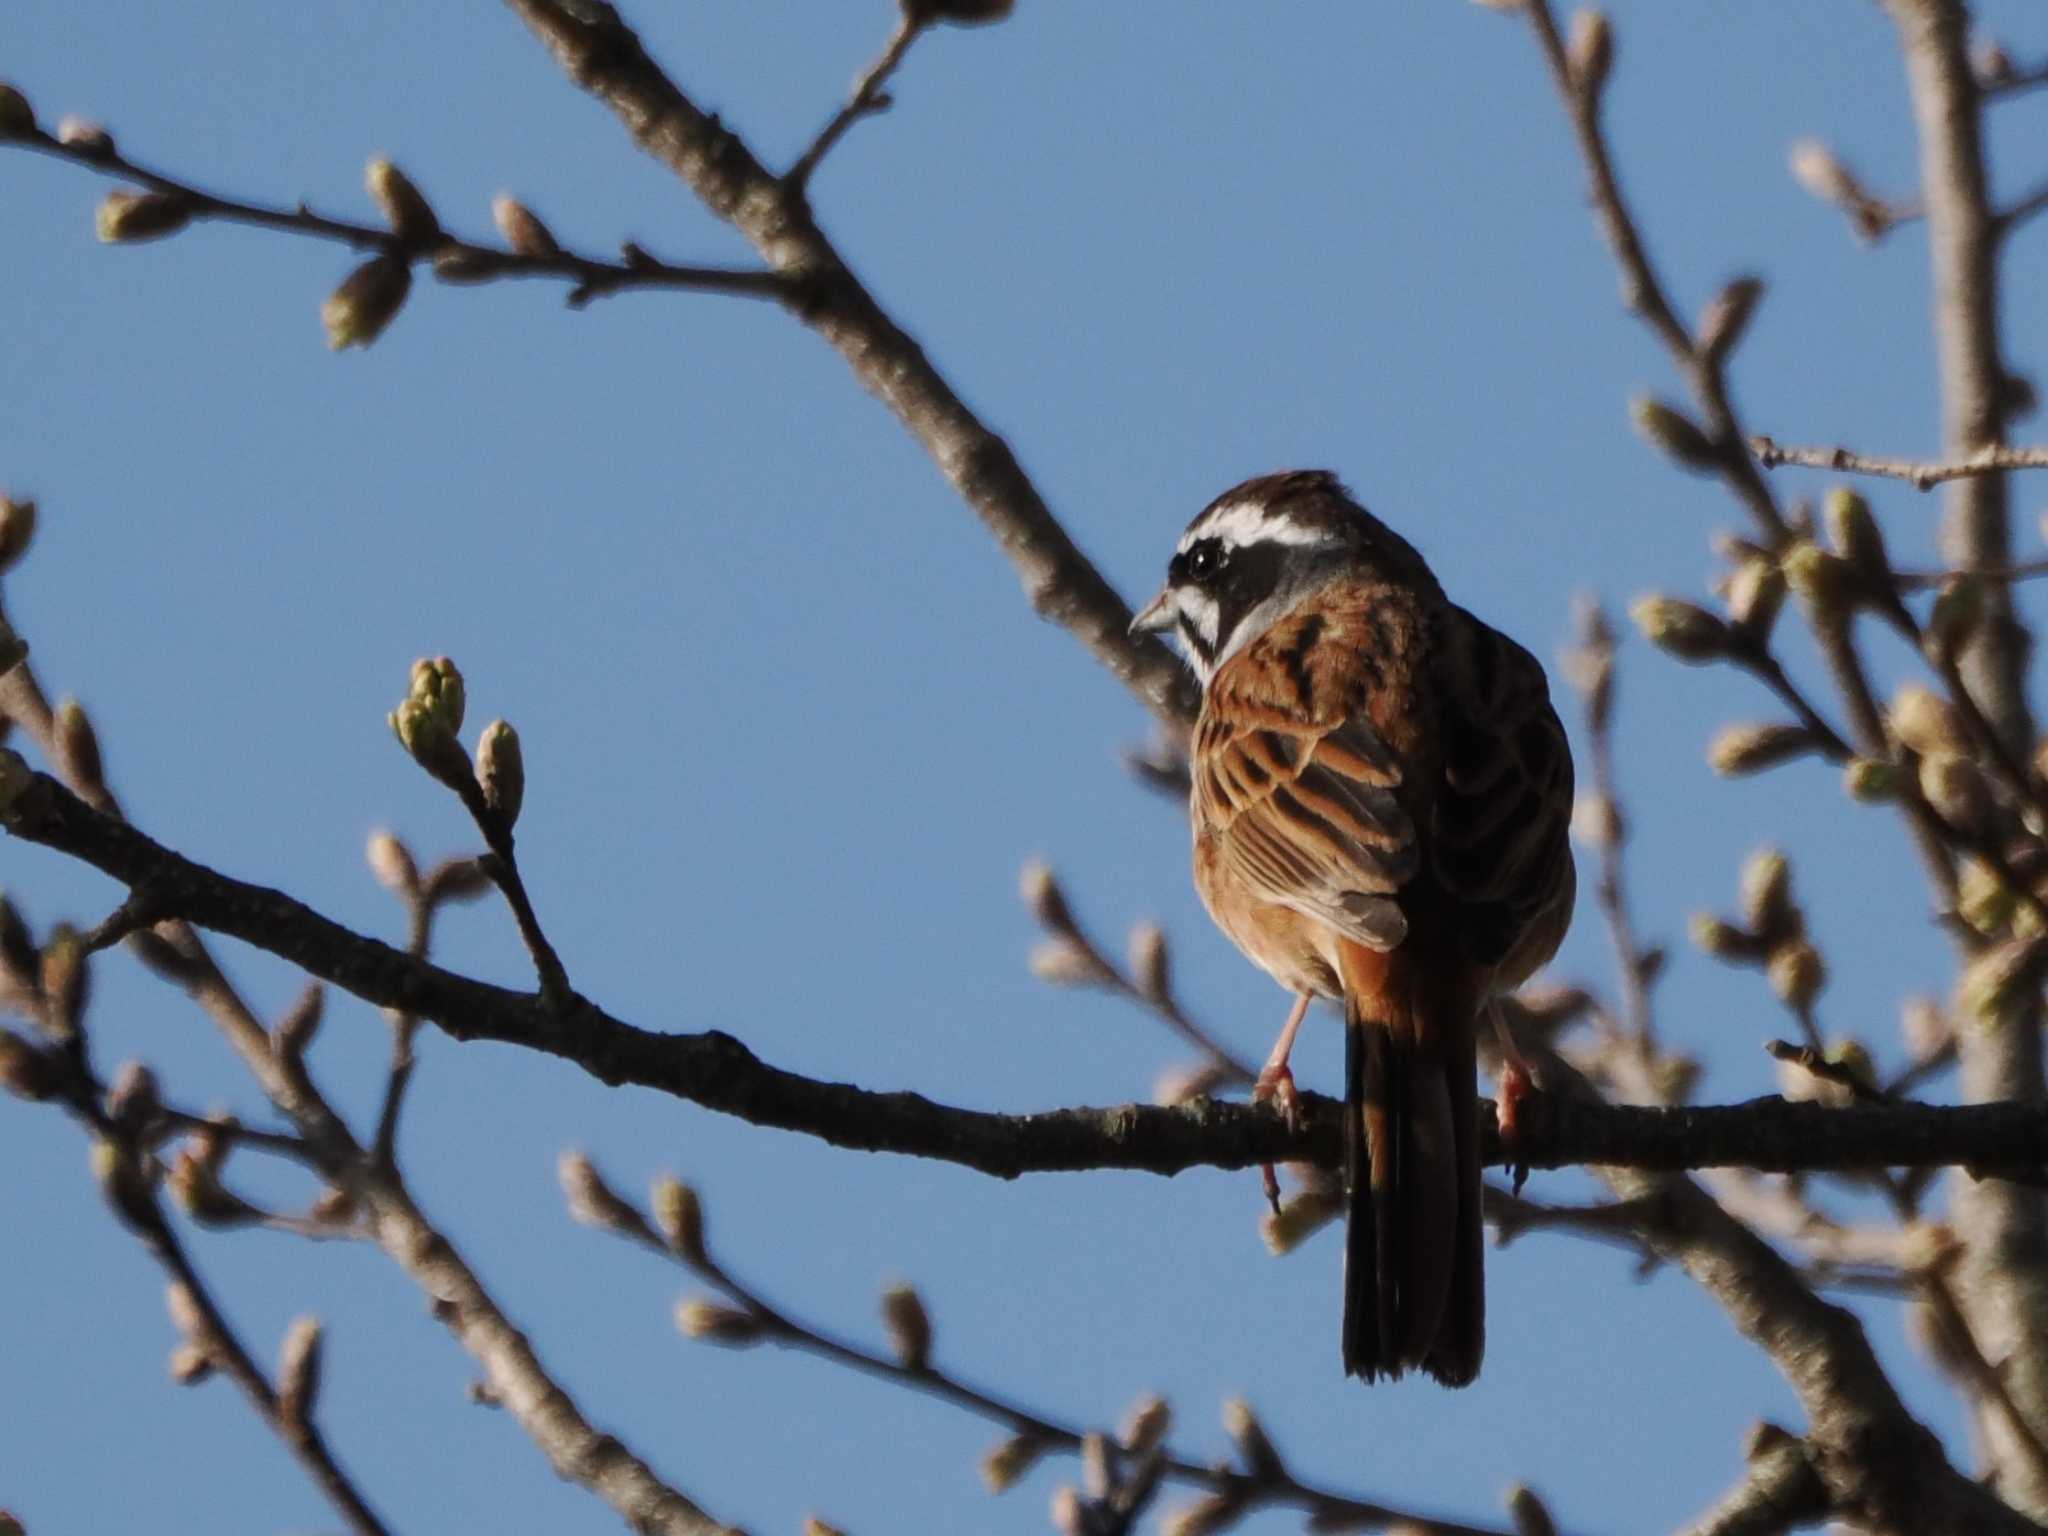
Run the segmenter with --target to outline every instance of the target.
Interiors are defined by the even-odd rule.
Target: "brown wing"
[[[1516,981],[1547,958],[1559,939],[1575,885],[1568,839],[1574,776],[1569,749],[1540,665],[1525,649],[1462,610],[1452,610],[1436,655],[1436,676],[1441,703],[1442,779],[1434,800],[1429,842],[1431,875],[1458,911],[1458,930],[1468,953],[1480,963],[1522,973],[1506,979]],[[1544,952],[1529,956],[1526,946],[1533,936]]]
[[[1371,704],[1385,671],[1340,614],[1286,619],[1222,668],[1212,682],[1193,757],[1198,819],[1222,868],[1259,896],[1324,922],[1359,943],[1383,952],[1401,944],[1409,924],[1394,894],[1415,876],[1421,861],[1415,822],[1403,801],[1404,763],[1374,720]]]

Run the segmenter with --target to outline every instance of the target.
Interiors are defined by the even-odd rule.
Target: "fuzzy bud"
[[[1741,339],[1764,292],[1764,284],[1755,276],[1745,275],[1730,282],[1721,290],[1702,313],[1696,328],[1697,343],[1704,356],[1711,362],[1717,363],[1725,359]]]
[[[164,1179],[172,1197],[186,1214],[202,1226],[225,1229],[259,1224],[266,1214],[226,1188],[216,1174],[226,1143],[217,1139],[210,1143],[196,1136],[192,1143],[180,1150],[170,1162]]]
[[[1017,1434],[1000,1441],[983,1455],[980,1464],[981,1478],[991,1494],[1002,1494],[1028,1473],[1048,1449],[1047,1442],[1031,1434]]]
[[[75,699],[66,698],[60,704],[53,718],[57,766],[64,777],[82,797],[91,800],[105,793],[104,763],[96,732],[83,708]]]
[[[1984,1025],[1994,1025],[2013,1012],[2030,993],[2038,990],[2043,959],[2048,956],[2048,938],[2036,935],[2004,941],[1982,952],[1971,961],[1960,978],[1957,991],[1958,1010]]]
[[[297,1318],[289,1327],[281,1343],[278,1377],[278,1408],[285,1425],[302,1429],[309,1423],[318,1393],[321,1375],[323,1330],[317,1318],[307,1315]]]
[[[1285,1477],[1285,1468],[1277,1450],[1247,1402],[1234,1397],[1225,1402],[1222,1412],[1224,1429],[1238,1449],[1245,1472],[1258,1481],[1275,1481]]]
[[[523,803],[524,783],[523,757],[517,732],[503,719],[489,722],[479,737],[475,758],[475,774],[486,803],[509,829],[516,823]]]
[[[666,1174],[654,1180],[651,1191],[651,1205],[656,1225],[671,1251],[693,1269],[705,1269],[709,1263],[701,1201],[693,1187]]]
[[[194,1344],[179,1344],[169,1355],[167,1363],[169,1374],[173,1381],[182,1386],[195,1386],[210,1378],[215,1368],[210,1352]]]
[[[1237,1521],[1243,1510],[1242,1496],[1224,1493],[1207,1495],[1170,1511],[1162,1519],[1159,1526],[1160,1536],[1211,1536],[1226,1529]]]
[[[34,1102],[45,1101],[56,1092],[58,1074],[50,1058],[43,1049],[11,1030],[0,1029],[0,1086],[17,1097]]]
[[[1165,935],[1157,924],[1149,921],[1139,921],[1131,930],[1128,947],[1128,963],[1131,975],[1141,995],[1153,1003],[1165,1003],[1171,999],[1171,982],[1169,948]]]
[[[123,1222],[138,1231],[148,1232],[155,1228],[158,1218],[148,1180],[132,1148],[104,1137],[95,1137],[91,1145],[90,1160],[93,1173],[112,1209]]]
[[[1801,599],[1816,623],[1824,626],[1844,622],[1854,610],[1861,584],[1856,571],[1844,558],[1821,549],[1812,539],[1800,538],[1789,543],[1780,560],[1788,586]]]
[[[1171,1408],[1164,1399],[1156,1395],[1147,1395],[1137,1400],[1128,1412],[1118,1433],[1118,1442],[1127,1456],[1140,1459],[1162,1443],[1171,1424]]]
[[[395,894],[406,896],[419,889],[419,875],[417,865],[405,844],[389,830],[379,829],[371,833],[365,848],[366,862],[379,884]]]
[[[323,304],[321,315],[330,348],[368,347],[381,335],[401,309],[409,293],[412,279],[409,262],[393,254],[371,259],[353,270]]]
[[[1037,979],[1055,986],[1084,986],[1100,984],[1108,979],[1107,973],[1092,952],[1073,940],[1062,937],[1046,940],[1033,947],[1028,958],[1028,968]]]
[[[374,157],[368,161],[365,174],[366,187],[395,236],[406,244],[417,247],[435,243],[444,236],[432,207],[407,176],[385,157]]]
[[[1630,616],[1651,643],[1681,661],[1698,665],[1728,655],[1732,639],[1726,622],[1695,604],[1662,595],[1651,595],[1638,600],[1630,609]]]
[[[1918,776],[1921,794],[1944,822],[1966,835],[1981,832],[1989,821],[1993,804],[1989,787],[1975,762],[1959,753],[1936,752],[1920,758]]]
[[[102,243],[138,243],[175,234],[187,226],[192,218],[193,205],[187,197],[175,193],[117,191],[106,195],[97,210],[95,226],[97,237]]]
[[[108,130],[98,123],[77,115],[67,115],[60,120],[56,136],[62,145],[93,157],[102,158],[113,155],[116,143]]]
[[[893,1350],[900,1365],[909,1371],[922,1374],[929,1369],[933,1333],[929,1315],[915,1289],[906,1283],[899,1283],[885,1289],[881,1297],[881,1313]]]
[[[1111,1444],[1107,1436],[1099,1432],[1089,1431],[1082,1436],[1079,1452],[1082,1475],[1082,1487],[1088,1499],[1099,1501],[1108,1497],[1113,1487],[1113,1467],[1111,1457]]]
[[[1952,661],[1981,625],[1985,609],[1985,586],[1980,578],[1963,575],[1950,578],[1938,589],[1924,633],[1924,646],[1929,659],[1940,665]]]
[[[1851,760],[1844,769],[1844,786],[1851,799],[1865,803],[1880,803],[1895,799],[1904,776],[1897,764],[1858,756]]]
[[[1790,170],[1795,181],[1813,197],[1831,203],[1846,203],[1861,200],[1862,189],[1832,152],[1818,140],[1804,139],[1793,144],[1790,155]]]
[[[1620,847],[1625,837],[1624,822],[1619,808],[1611,797],[1598,791],[1590,791],[1575,798],[1570,826],[1572,835],[1588,848],[1610,849]]]
[[[1731,623],[1746,636],[1760,642],[1768,639],[1782,608],[1787,586],[1783,571],[1771,560],[1753,557],[1741,561],[1729,578],[1726,601]]]
[[[1800,925],[1798,914],[1791,900],[1789,863],[1778,849],[1769,846],[1756,850],[1745,863],[1740,877],[1740,902],[1744,921],[1753,932],[1768,939],[1795,933]]]
[[[1591,8],[1580,8],[1571,18],[1568,55],[1573,83],[1588,96],[1596,96],[1603,90],[1611,71],[1614,52],[1612,27],[1605,13]]]
[[[458,285],[482,283],[505,271],[503,260],[489,252],[453,244],[444,244],[436,250],[432,258],[432,268],[437,281]]]
[[[470,761],[440,715],[417,699],[409,698],[387,716],[387,722],[400,744],[414,761],[440,782],[459,791],[466,782],[473,781]]]
[[[562,1153],[558,1163],[558,1174],[571,1218],[583,1224],[653,1241],[653,1235],[640,1213],[611,1191],[588,1158],[580,1151],[572,1149]]]
[[[142,1061],[128,1060],[118,1070],[107,1096],[106,1107],[109,1118],[128,1135],[139,1138],[156,1118],[161,1109],[160,1089],[155,1075]]]
[[[36,122],[32,106],[24,94],[11,84],[0,82],[0,138],[24,137],[35,132]]]
[[[506,194],[500,194],[493,200],[492,211],[495,223],[510,249],[520,256],[539,259],[553,258],[561,255],[561,248],[549,229],[530,209]]]
[[[1711,471],[1720,459],[1711,442],[1699,426],[1676,408],[1650,397],[1638,396],[1630,404],[1631,419],[1639,434],[1684,468],[1697,472]]]
[[[1824,961],[1816,948],[1804,939],[1794,939],[1775,948],[1768,957],[1767,974],[1772,989],[1787,1006],[1802,1012],[1813,1006],[1825,984],[1826,972]]]
[[[1027,907],[1042,926],[1057,933],[1073,933],[1077,926],[1062,890],[1049,865],[1042,860],[1035,858],[1026,862],[1020,877],[1020,893]]]
[[[674,1314],[677,1328],[687,1337],[731,1347],[745,1347],[760,1342],[766,1331],[763,1324],[753,1313],[717,1303],[700,1300],[687,1300],[678,1304]]]
[[[1696,913],[1689,921],[1689,936],[1694,945],[1705,954],[1726,960],[1744,960],[1754,958],[1758,950],[1754,938],[1742,930],[1710,914]]]
[[[1822,745],[1812,732],[1801,726],[1785,724],[1746,724],[1727,727],[1717,734],[1708,749],[1708,762],[1717,775],[1732,777],[1753,774],[1816,751]]]
[[[67,1040],[76,1037],[90,994],[90,972],[87,953],[80,935],[68,924],[61,923],[54,925],[39,957],[39,983],[46,1007],[41,1021],[56,1038]]]
[[[1827,493],[1823,506],[1824,519],[1835,551],[1877,589],[1888,589],[1895,578],[1880,530],[1865,497],[1846,487],[1837,487]]]
[[[409,679],[409,697],[431,708],[443,722],[451,734],[460,733],[466,713],[466,684],[462,674],[450,657],[419,658],[413,665]]]
[[[1895,693],[1888,716],[1892,734],[1905,746],[1923,756],[1967,752],[1967,736],[1959,714],[1949,702],[1924,687],[1908,684]]]
[[[17,564],[30,545],[36,528],[37,504],[33,499],[17,500],[0,494],[0,571],[8,570]]]
[[[431,905],[468,902],[480,898],[494,888],[490,872],[482,857],[452,857],[443,860],[434,867],[423,880],[422,897]]]

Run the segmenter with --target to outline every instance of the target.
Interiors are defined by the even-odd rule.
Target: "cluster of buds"
[[[438,780],[459,792],[475,782],[472,767],[457,738],[464,718],[465,690],[462,676],[451,659],[443,657],[421,659],[413,665],[408,696],[387,718],[397,740],[419,765]]]
[[[1166,1460],[1161,1441],[1171,1416],[1164,1403],[1155,1396],[1139,1400],[1116,1437],[1096,1431],[1083,1435],[1080,1448],[1081,1480],[1079,1488],[1064,1484],[1054,1491],[1051,1511],[1053,1527],[1064,1536],[1094,1536],[1098,1532],[1135,1530],[1137,1518],[1155,1495]]]
[[[1691,925],[1692,940],[1704,952],[1734,963],[1763,967],[1774,991],[1788,1007],[1802,1014],[1811,1008],[1825,984],[1826,970],[1821,955],[1807,937],[1804,914],[1792,896],[1789,864],[1782,853],[1770,847],[1755,852],[1743,867],[1739,918],[1733,921],[1707,914],[1696,914]]]
[[[1952,703],[1924,687],[1908,684],[1897,691],[1886,716],[1890,733],[1907,756],[1906,765],[1898,772],[1912,771],[1922,797],[1944,822],[1969,838],[1985,833],[1991,824],[1996,801],[1992,788],[1973,752],[1962,716]]]
[[[1919,630],[1899,594],[1898,580],[1878,525],[1865,498],[1844,486],[1829,491],[1822,508],[1830,548],[1824,549],[1810,536],[1795,537],[1781,552],[1780,560],[1788,584],[1805,604],[1817,628],[1838,629],[1860,611],[1871,611],[1911,639]]]

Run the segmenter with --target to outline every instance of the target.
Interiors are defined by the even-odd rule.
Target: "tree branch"
[[[800,1131],[844,1147],[935,1157],[1005,1178],[1028,1172],[1123,1168],[1170,1174],[1201,1165],[1232,1169],[1290,1160],[1337,1166],[1340,1110],[1332,1101],[1304,1095],[1305,1127],[1297,1133],[1270,1107],[1198,1101],[1170,1108],[1131,1105],[1005,1115],[945,1106],[909,1092],[882,1093],[809,1079],[768,1065],[723,1032],[663,1035],[633,1026],[582,1000],[564,1011],[538,997],[460,976],[333,923],[287,895],[220,875],[162,847],[127,823],[94,810],[49,776],[36,773],[0,818],[15,836],[74,856],[127,885],[148,882],[177,918],[253,944],[375,1005],[417,1014],[459,1040],[492,1039],[570,1059],[607,1084],[634,1082],[764,1126]],[[1589,1163],[1649,1169],[1740,1166],[1769,1171],[1961,1165],[1981,1170],[2036,1170],[2048,1163],[2048,1108],[2028,1104],[1904,1105],[1840,1110],[1767,1098],[1740,1105],[1665,1109],[1559,1101],[1518,1130],[1514,1160],[1540,1169]],[[1504,1161],[1490,1129],[1489,1160]]]
[[[2022,469],[2048,468],[2048,448],[1991,446],[1980,450],[1968,458],[1949,461],[1923,461],[1869,456],[1841,447],[1781,445],[1768,436],[1756,435],[1748,440],[1757,461],[1766,469],[1789,465],[1903,480],[1924,491],[1946,482]]]
[[[882,310],[817,226],[801,193],[768,172],[729,127],[697,107],[649,57],[636,34],[602,0],[506,0],[576,82],[611,108],[641,147],[687,183],[713,213],[731,222],[755,247],[773,272],[801,287],[800,317],[843,356],[859,382],[884,404],[929,453],[946,479],[979,516],[1017,572],[1035,611],[1069,631],[1166,726],[1184,735],[1199,703],[1191,675],[1157,638],[1128,634],[1131,611],[1057,522],[1009,447],[973,414],[915,341]]]

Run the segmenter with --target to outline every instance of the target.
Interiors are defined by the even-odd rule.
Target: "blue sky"
[[[1032,619],[1001,556],[926,459],[823,344],[773,307],[714,297],[629,294],[571,313],[551,286],[419,287],[390,334],[365,354],[326,350],[317,308],[351,263],[341,248],[216,226],[136,250],[92,242],[93,177],[2,153],[0,484],[42,500],[43,532],[5,595],[47,685],[86,701],[131,815],[171,846],[389,937],[400,916],[361,862],[366,833],[390,825],[428,856],[470,845],[458,808],[395,750],[382,723],[416,654],[449,652],[468,673],[473,721],[510,717],[529,762],[521,854],[538,907],[579,988],[647,1027],[732,1030],[778,1066],[1018,1111],[1143,1096],[1176,1043],[1126,1006],[1033,982],[1016,869],[1042,854],[1110,943],[1141,915],[1167,926],[1185,996],[1240,1051],[1263,1051],[1286,1000],[1209,928],[1188,885],[1182,817],[1119,767],[1147,720],[1066,635]],[[1673,389],[1660,353],[1621,313],[1561,114],[1525,26],[1469,4],[1089,7],[1045,1],[1000,28],[933,34],[813,184],[822,222],[875,293],[1015,451],[1075,538],[1130,597],[1149,593],[1191,512],[1247,473],[1328,464],[1425,551],[1455,596],[1549,658],[1575,593],[1702,592],[1731,504],[1636,441],[1627,396]],[[1717,1496],[1757,1416],[1800,1422],[1788,1390],[1690,1283],[1572,1239],[1533,1235],[1490,1259],[1491,1350],[1475,1389],[1356,1388],[1337,1377],[1337,1241],[1276,1261],[1259,1244],[1253,1175],[1043,1176],[1006,1185],[942,1165],[847,1154],[429,1030],[402,1153],[418,1193],[584,1407],[720,1516],[765,1534],[815,1511],[852,1530],[1040,1531],[1059,1461],[992,1501],[974,1472],[993,1427],[809,1359],[684,1342],[667,1321],[682,1278],[564,1216],[553,1164],[573,1144],[632,1191],[666,1168],[702,1187],[720,1255],[793,1313],[873,1339],[876,1292],[899,1277],[923,1288],[946,1365],[1069,1422],[1112,1423],[1141,1391],[1173,1400],[1181,1448],[1221,1456],[1220,1401],[1249,1397],[1301,1474],[1419,1510],[1490,1522],[1509,1482],[1532,1482],[1576,1531],[1669,1527]],[[42,113],[104,120],[132,156],[235,194],[367,218],[362,162],[389,153],[464,233],[509,189],[582,250],[632,238],[671,260],[744,261],[746,253],[497,7],[68,5],[20,0],[0,14],[0,69]],[[1915,157],[1891,30],[1874,7],[1623,7],[1611,107],[1622,174],[1683,310],[1752,269],[1772,284],[1735,373],[1749,425],[1782,438],[1923,453],[1936,445],[1920,233],[1865,251],[1784,172],[1794,138],[1825,137],[1880,189],[1909,189]],[[0,1104],[0,1497],[32,1530],[315,1530],[335,1522],[230,1389],[172,1387],[158,1273],[91,1201],[81,1138],[58,1115]],[[1822,1015],[1897,1060],[1897,999],[1949,976],[1902,838],[1814,764],[1731,785],[1711,778],[1701,748],[1719,723],[1771,715],[1753,688],[1628,646],[1620,734],[1641,924],[1673,947],[1663,1028],[1709,1061],[1706,1098],[1770,1091],[1760,1040],[1786,1030],[1763,986],[1684,949],[1686,913],[1731,904],[1741,854],[1768,840],[1789,850],[1834,978]],[[611,1512],[553,1476],[509,1420],[463,1401],[473,1370],[381,1255],[261,1233],[194,1236],[194,1253],[261,1354],[305,1310],[329,1323],[325,1424],[344,1463],[399,1530],[609,1531]],[[887,35],[889,5],[638,5],[651,51],[773,164],[793,158]],[[101,966],[94,1042],[103,1065],[147,1056],[181,1102],[258,1105],[206,1022],[121,955]],[[385,1036],[375,1011],[337,998],[314,1060],[343,1104],[373,1114]],[[97,877],[9,844],[0,875],[37,921],[96,918],[116,894]],[[451,916],[440,958],[496,980],[527,979],[507,915],[486,903]],[[1959,1421],[1886,1304],[1858,1304],[1918,1410],[1948,1436]],[[1929,559],[1934,499],[1873,491],[1902,562]],[[2042,104],[2000,108],[1997,184],[2025,187]],[[299,980],[267,957],[223,945],[235,978],[274,1011]],[[1588,903],[1555,969],[1605,983],[1609,954]],[[1982,8],[2020,58],[2048,49],[2048,26],[2017,2]],[[1297,1058],[1305,1084],[1331,1083],[1338,1031],[1319,1015]],[[2016,284],[2008,332],[2038,334],[2041,297]],[[2039,497],[2016,496],[2024,550]]]

